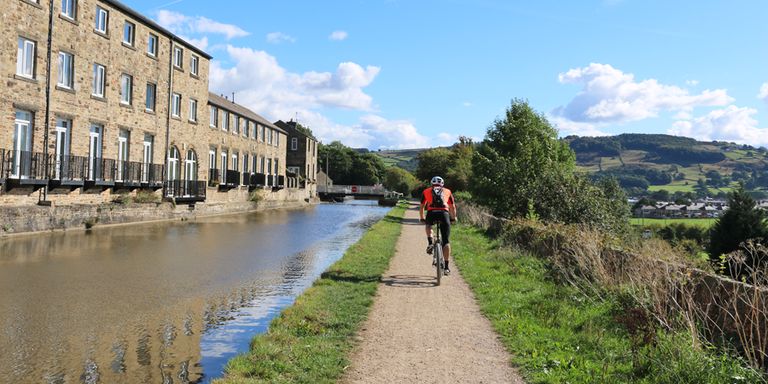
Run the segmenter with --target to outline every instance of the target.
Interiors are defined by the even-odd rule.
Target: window
[[[177,118],[181,116],[181,112],[180,108],[181,104],[181,95],[177,93],[173,93],[172,96],[172,107],[171,105],[172,112],[172,116]]]
[[[270,145],[272,145],[273,141],[273,130],[271,129],[269,129],[267,133],[268,134],[267,139],[267,143]]]
[[[234,115],[233,118],[233,127],[232,132],[236,135],[239,131],[240,118],[238,115]]]
[[[95,24],[94,29],[98,32],[105,34],[107,34],[108,22],[108,11],[98,6],[96,8]]]
[[[174,66],[178,68],[182,68],[183,62],[183,51],[180,47],[176,46],[174,48],[173,60]]]
[[[232,164],[232,170],[237,171],[239,170],[239,163],[238,158],[239,160],[239,156],[238,152],[234,152],[232,155],[232,160],[231,158]]]
[[[191,55],[190,70],[191,74],[196,76],[198,75],[199,59],[196,55]]]
[[[104,97],[105,83],[105,66],[98,64],[93,64],[93,74],[92,95],[99,97]]]
[[[134,45],[134,40],[135,26],[133,23],[126,21],[124,25],[123,38],[123,43],[132,46]]]
[[[197,100],[193,99],[190,99],[189,114],[189,120],[193,122],[197,122]]]
[[[250,131],[250,126],[251,122],[246,119],[244,119],[244,137],[248,138],[250,135],[251,129]]]
[[[64,52],[60,52],[58,60],[58,80],[57,85],[65,88],[70,89],[73,87],[74,73],[73,75],[74,67],[74,58],[72,54]]]
[[[151,33],[150,33],[148,37],[147,48],[147,54],[153,57],[157,57],[158,41],[158,36]]]
[[[210,119],[209,123],[211,127],[217,127],[218,123],[218,110],[215,106],[210,106],[210,114],[209,119]]]
[[[120,85],[121,88],[120,93],[120,104],[131,105],[132,103],[132,76],[125,74],[121,74]]]
[[[128,169],[127,165],[130,160],[129,155],[130,132],[124,129],[120,129],[118,138],[117,153],[117,158],[116,181],[124,181],[128,174]]]
[[[197,157],[196,153],[192,150],[188,150],[185,162],[185,181],[192,182],[198,179],[197,173],[198,173],[197,161]]]
[[[20,110],[16,110],[13,135],[12,149],[20,154],[31,151],[32,147],[33,120],[34,114],[30,111]],[[29,168],[28,164],[31,159],[23,155],[11,156],[11,177],[16,178],[20,178],[24,176],[28,176]]]
[[[229,115],[228,111],[224,111],[223,109],[222,114],[222,130],[227,131],[229,128]]]
[[[279,148],[280,140],[280,133],[279,131],[275,131],[275,146],[278,146]]]
[[[145,108],[148,111],[154,111],[156,106],[156,84],[151,83],[147,83],[146,87]]]
[[[296,151],[298,148],[298,138],[295,137],[291,139],[291,149],[292,151]]]
[[[62,0],[61,11],[61,15],[73,20],[76,18],[76,0]]]
[[[263,125],[259,125],[260,131],[259,137],[259,141],[263,141],[262,142],[266,140],[265,133],[265,128]]]
[[[19,37],[18,42],[16,74],[28,78],[34,78],[36,45],[34,41]]]
[[[54,172],[53,178],[59,180],[70,175],[70,169],[74,168],[70,154],[70,139],[72,124],[72,120],[60,118],[56,119],[54,147],[55,145]]]
[[[217,167],[216,165],[216,161],[217,157],[216,154],[217,150],[214,146],[209,149],[209,162],[208,166],[209,170],[209,181],[217,180],[216,179],[215,174],[214,174]]]

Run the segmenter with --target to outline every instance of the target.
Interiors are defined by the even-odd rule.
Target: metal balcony
[[[206,197],[206,181],[173,180],[165,182],[165,187],[164,195],[168,198],[172,198],[177,202],[192,202],[205,201]]]
[[[3,153],[3,167],[6,178],[7,189],[11,189],[17,187],[32,187],[37,190],[48,184],[48,178],[45,173],[46,158],[46,154],[27,151],[8,150]]]
[[[83,156],[67,155],[51,155],[49,158],[49,164],[48,168],[49,174],[49,181],[48,185],[50,189],[65,188],[73,189],[84,186],[84,182],[86,178],[86,171],[88,162],[88,158]]]

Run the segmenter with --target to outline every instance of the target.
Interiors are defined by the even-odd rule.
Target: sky
[[[323,0],[121,0],[125,4],[212,55],[209,86],[213,93],[226,95],[272,121],[292,119],[311,129],[324,144],[337,140],[348,146],[381,149],[427,148],[453,144],[460,135],[480,141],[515,99],[525,100],[557,128],[560,135],[599,136],[627,133],[660,133],[768,147],[768,30],[765,26],[768,0],[665,0]]]

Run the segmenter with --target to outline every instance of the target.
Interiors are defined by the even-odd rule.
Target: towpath
[[[510,355],[500,343],[489,322],[481,313],[471,291],[455,265],[451,261],[451,275],[443,278],[441,286],[435,286],[435,276],[430,257],[425,253],[426,241],[423,226],[418,220],[418,206],[412,206],[406,211],[402,232],[397,244],[396,253],[379,286],[371,312],[358,337],[359,344],[351,357],[352,362],[341,382],[350,383],[524,383],[510,364]]]

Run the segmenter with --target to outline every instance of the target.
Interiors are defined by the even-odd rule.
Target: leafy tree
[[[766,213],[757,207],[751,196],[745,190],[741,184],[737,189],[730,193],[728,201],[729,208],[717,221],[713,227],[711,233],[709,249],[710,258],[715,262],[719,260],[720,255],[728,253],[738,249],[740,244],[749,239],[764,239],[768,234],[768,223],[766,223]]]
[[[385,166],[381,158],[372,153],[359,153],[338,141],[334,141],[328,145],[324,145],[321,143],[318,147],[318,156],[321,169],[325,170],[328,162],[328,168],[329,177],[337,184],[356,185],[371,185],[379,183],[383,179]]]
[[[452,162],[452,151],[447,148],[433,148],[420,153],[417,157],[418,163],[416,171],[416,176],[419,180],[428,181],[435,176],[440,176],[446,178]]]
[[[525,216],[539,190],[539,179],[549,174],[554,180],[558,173],[571,174],[575,166],[575,157],[567,143],[559,140],[557,131],[543,115],[533,110],[526,101],[514,98],[503,119],[497,119],[488,130],[485,139],[473,156],[472,168],[474,177],[470,188],[473,196],[478,202],[491,208],[495,214],[503,216]]]
[[[409,194],[419,183],[415,176],[406,170],[395,166],[386,169],[383,185],[390,190],[400,192],[404,194]]]

